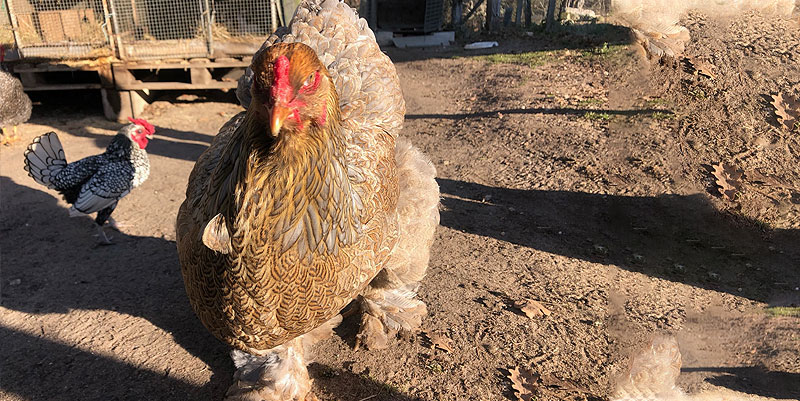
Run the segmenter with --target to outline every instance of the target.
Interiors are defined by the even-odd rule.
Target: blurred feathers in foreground
[[[645,400],[658,401],[769,401],[774,399],[744,394],[724,389],[719,389],[692,394],[687,394],[676,385],[681,370],[682,360],[677,340],[671,336],[656,336],[646,348],[632,358],[629,369],[618,379],[616,388],[611,397],[612,401],[641,401]]]
[[[685,43],[689,41],[690,35],[687,29],[680,25],[680,19],[690,11],[695,10],[718,17],[731,16],[751,11],[756,11],[781,17],[789,17],[795,9],[795,0],[612,0],[612,17],[615,22],[632,28],[637,41],[641,44],[650,57],[656,59],[674,59],[680,56],[684,51]]]

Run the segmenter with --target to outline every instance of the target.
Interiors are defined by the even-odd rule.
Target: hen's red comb
[[[291,100],[292,89],[289,77],[290,60],[284,55],[280,55],[274,62],[274,79],[272,87],[270,88],[272,100],[287,103]]]
[[[155,131],[155,127],[143,119],[134,119],[130,117],[128,119],[134,124],[142,126],[145,130],[147,135],[153,135]]]

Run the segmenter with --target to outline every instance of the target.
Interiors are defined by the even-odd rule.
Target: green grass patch
[[[652,98],[645,101],[645,103],[649,106],[661,106],[666,105],[669,103],[666,99],[658,98]]]
[[[669,120],[675,118],[675,114],[668,112],[656,111],[650,116],[653,118],[657,120]]]
[[[602,45],[590,50],[585,50],[581,53],[581,57],[586,58],[608,58],[616,56],[624,53],[628,49],[628,45],[624,44],[610,45],[607,42]]]
[[[800,317],[800,307],[769,307],[764,310],[769,314],[774,317]]]
[[[584,118],[591,121],[609,121],[614,117],[610,114],[605,112],[597,112],[591,111],[583,114],[583,118]]]
[[[593,105],[597,106],[598,105],[602,105],[605,101],[601,99],[591,98],[587,98],[589,99],[583,99],[576,102],[580,106],[586,106]]]
[[[501,53],[476,56],[474,58],[479,60],[483,60],[491,63],[504,64],[510,64],[525,65],[532,68],[546,64],[555,57],[555,52],[551,51],[533,51],[514,54],[508,53]]]
[[[701,89],[689,89],[688,94],[692,97],[696,99],[705,99],[707,96],[705,92]]]

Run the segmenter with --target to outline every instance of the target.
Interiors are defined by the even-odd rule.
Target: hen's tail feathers
[[[399,238],[394,250],[384,268],[370,285],[374,288],[384,288],[389,289],[406,287],[415,292],[417,283],[424,277],[429,261],[431,248],[436,228],[439,224],[439,202],[440,194],[438,185],[435,179],[436,169],[427,157],[404,138],[399,138],[395,150],[398,177],[399,195],[397,207]]]
[[[67,164],[62,145],[58,137],[55,132],[50,132],[34,139],[27,149],[24,154],[24,168],[33,179],[38,183],[51,189],[55,189],[55,184],[53,179]]]
[[[357,336],[357,346],[363,344],[372,350],[386,348],[390,339],[397,334],[406,335],[414,333],[420,327],[422,318],[427,312],[425,304],[416,299],[416,291],[427,270],[435,230],[439,223],[439,188],[435,180],[436,172],[435,168],[428,158],[403,138],[399,138],[395,150],[400,193],[397,207],[399,236],[398,241],[387,263],[365,290],[361,297],[362,317],[360,332]]]

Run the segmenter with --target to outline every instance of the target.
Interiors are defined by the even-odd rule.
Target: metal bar
[[[111,17],[110,13],[109,15],[107,0],[101,0],[104,16],[104,21],[103,26],[104,32],[107,36],[107,44],[110,46],[112,55],[115,54],[115,47],[113,41],[113,30],[109,24]]]
[[[12,7],[11,0],[5,0],[6,8],[12,28],[12,33],[15,39],[16,45],[19,50],[21,59],[23,57],[22,53],[22,49],[24,45],[20,39],[18,22],[16,18],[16,13],[13,12]]]
[[[274,31],[277,27],[278,26],[277,19],[277,13],[275,0],[269,0],[270,6],[270,14],[271,24],[270,29]]]
[[[125,59],[127,55],[125,53],[120,36],[120,31],[118,19],[118,15],[115,8],[115,0],[109,0],[110,5],[111,9],[111,14],[113,23],[114,33],[111,35],[116,39],[118,52],[117,57],[121,59]],[[133,2],[134,0],[130,0]]]
[[[203,7],[204,5],[205,22],[207,26],[207,32],[206,30],[207,37],[208,55],[210,58],[213,54],[213,25],[211,15],[211,10],[209,0],[204,0],[204,3],[200,6]]]
[[[288,15],[288,18],[284,14],[284,8],[282,2],[280,3],[282,4],[276,4],[277,16],[278,20],[280,21],[279,23],[283,26],[288,26],[290,21],[287,20],[292,17]],[[277,3],[280,0],[272,0],[272,1]],[[276,25],[273,29],[273,30],[278,29]]]

